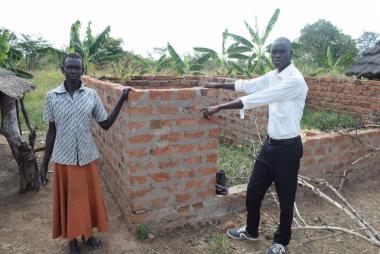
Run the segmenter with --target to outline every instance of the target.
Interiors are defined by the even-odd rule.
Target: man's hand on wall
[[[216,113],[218,113],[220,110],[219,106],[213,106],[209,107],[203,108],[199,111],[203,112],[203,116],[205,119],[209,119],[209,117]]]

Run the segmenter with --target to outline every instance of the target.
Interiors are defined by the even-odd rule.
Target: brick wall
[[[247,138],[255,138],[256,123],[265,133],[267,122],[267,107],[246,111],[246,119],[240,120],[238,110],[223,111],[211,121],[203,119],[199,111],[203,107],[232,100],[241,95],[231,91],[207,89],[196,87],[204,81],[198,77],[136,77],[127,83],[136,88],[148,88],[135,93],[131,93],[128,101],[123,107],[118,119],[110,130],[106,132],[94,125],[94,135],[101,154],[100,165],[103,178],[130,225],[144,224],[155,230],[181,225],[185,223],[212,218],[244,210],[244,193],[239,192],[225,197],[217,197],[214,190],[216,166],[216,154],[218,130],[228,140],[241,144]],[[304,156],[301,167],[301,173],[310,176],[319,176],[331,172],[337,172],[368,152],[369,148],[364,146],[355,138],[338,134],[324,134],[320,136],[308,137],[304,139]],[[108,112],[112,109],[121,93],[122,85],[83,76],[84,83],[97,91]],[[362,142],[376,147],[380,147],[380,129],[358,131],[358,136]],[[371,165],[379,168],[380,158],[375,156]],[[206,78],[210,81],[229,81],[225,78]],[[308,85],[314,90],[313,85]],[[312,91],[311,96],[316,96]],[[319,84],[316,80],[312,81]]]
[[[178,89],[153,89],[143,90],[130,94],[129,98],[113,127],[106,132],[94,125],[94,131],[95,139],[101,154],[100,162],[103,178],[111,191],[126,218],[130,224],[136,224],[143,223],[154,228],[166,227],[171,224],[182,223],[201,215],[207,200],[214,198],[215,194],[216,153],[218,129],[216,121],[205,120],[199,111],[202,107],[214,103],[214,96],[209,96],[210,90],[199,88],[188,88]],[[121,93],[124,86],[87,77],[82,78],[87,86],[96,89],[108,112],[112,109]]]
[[[380,121],[380,81],[350,80],[344,79],[322,78],[311,78],[307,77],[305,79],[308,85],[309,89],[306,105],[309,108],[316,110],[329,110],[334,109],[341,112],[345,112],[354,113],[363,117],[363,119],[372,122]]]
[[[372,151],[371,149],[380,147],[380,129],[370,129],[366,130],[360,130],[349,134],[330,133],[319,135],[312,137],[306,137],[303,139],[304,155],[301,162],[300,173],[309,176],[319,177],[323,176],[325,177],[330,173],[342,175],[344,169],[350,166],[351,163]],[[367,159],[367,162],[366,167],[374,167],[380,170],[380,155],[377,153]]]

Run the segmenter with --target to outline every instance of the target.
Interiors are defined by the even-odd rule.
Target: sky
[[[111,25],[111,36],[124,39],[123,48],[145,56],[153,52],[153,47],[165,47],[168,41],[181,54],[190,53],[193,47],[207,47],[221,52],[222,34],[225,29],[232,33],[238,34],[247,38],[249,34],[244,24],[244,20],[253,27],[257,16],[258,27],[262,32],[276,8],[280,9],[279,18],[269,38],[268,43],[278,37],[283,36],[293,40],[299,37],[301,29],[307,24],[311,24],[321,19],[326,19],[353,38],[357,38],[365,31],[380,33],[380,24],[378,18],[380,7],[380,0],[343,1],[339,0],[320,0],[316,1],[298,0],[265,0],[261,1],[251,0],[140,0],[67,0],[63,1],[49,0],[1,0],[0,27],[6,28],[19,35],[23,33],[37,36],[41,36],[55,47],[62,49],[68,45],[70,27],[77,19],[81,21],[83,36],[89,21],[92,21],[92,30],[94,34],[100,33],[107,25]]]

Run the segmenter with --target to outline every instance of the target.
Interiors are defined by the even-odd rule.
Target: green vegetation
[[[231,247],[229,242],[224,234],[223,235],[219,233],[214,233],[216,234],[213,234],[211,239],[211,243],[210,243],[213,250],[212,253],[225,254],[231,254],[233,253],[233,249]]]
[[[251,38],[247,39],[239,35],[229,33],[229,36],[235,40],[238,43],[242,45],[242,52],[236,54],[231,57],[237,59],[246,61],[244,67],[245,67],[244,74],[251,78],[255,74],[261,75],[265,73],[273,68],[269,55],[270,49],[270,45],[267,45],[266,41],[276,22],[280,13],[280,9],[276,9],[268,23],[262,34],[260,34],[258,29],[257,20],[254,29],[245,21],[245,25],[250,34]]]
[[[301,129],[315,129],[328,132],[331,131],[336,131],[341,129],[352,128],[361,128],[363,124],[359,118],[352,114],[348,113],[344,113],[333,111],[312,111],[305,108],[303,117],[301,121]]]
[[[224,170],[228,180],[227,185],[231,186],[248,182],[252,169],[253,161],[252,157],[252,153],[253,147],[248,144],[242,147],[238,147],[231,145],[220,143],[219,142],[217,152],[217,168]]]
[[[314,74],[316,70],[329,68],[329,63],[337,63],[339,59],[339,66],[346,67],[350,65],[355,59],[357,57],[358,51],[356,43],[350,36],[343,33],[342,31],[327,20],[322,19],[312,24],[308,24],[301,29],[301,36],[295,41],[300,45],[294,50],[295,58],[294,60],[297,65],[302,67],[304,66],[307,68],[300,68],[301,72],[306,75]],[[331,59],[325,59],[330,57],[325,54],[330,46],[330,50]]]
[[[35,90],[25,94],[25,107],[29,114],[30,120],[33,126],[40,131],[46,131],[48,126],[42,119],[43,110],[46,98],[47,92],[48,91],[58,86],[62,82],[64,78],[60,71],[56,70],[46,70],[34,72],[32,82],[37,86]],[[22,123],[23,130],[27,129],[26,125]]]
[[[149,234],[150,234],[149,230],[145,225],[141,224],[138,227],[137,233],[138,239],[142,240],[147,239],[149,238]]]

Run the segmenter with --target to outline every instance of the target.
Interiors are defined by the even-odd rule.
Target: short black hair
[[[284,43],[292,52],[292,44],[290,40],[288,38],[284,37],[280,37],[276,39],[273,43],[277,42],[278,43]]]
[[[65,55],[63,59],[62,66],[64,66],[66,58],[71,58],[80,59],[82,63],[82,68],[84,68],[84,61],[82,56],[78,53],[69,53]]]

